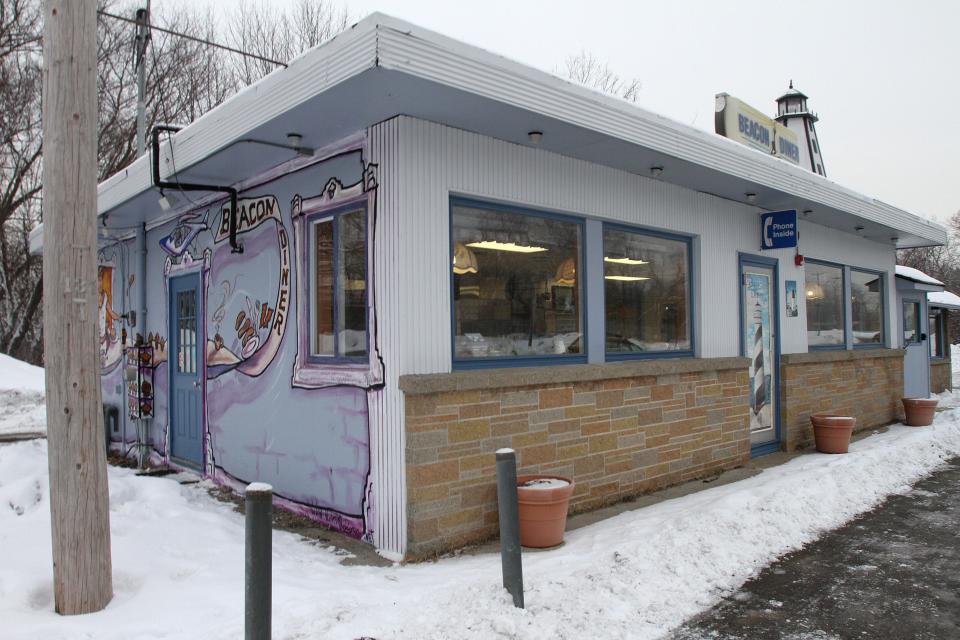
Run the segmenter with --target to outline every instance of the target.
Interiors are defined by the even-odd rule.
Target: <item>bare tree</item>
[[[41,155],[40,110],[41,71],[40,60],[40,17],[38,4],[32,0],[0,0],[0,351],[36,362],[40,356],[40,334],[39,310],[42,298],[41,261],[35,256],[29,256],[29,234],[40,218],[40,159]]]
[[[638,78],[625,79],[612,70],[608,64],[599,60],[591,53],[582,50],[579,54],[568,57],[559,73],[574,82],[623,99],[634,104],[638,101],[642,85]]]
[[[276,8],[262,0],[258,2],[241,0],[227,25],[227,40],[230,45],[261,57],[283,62],[290,60],[304,51],[320,44],[347,28],[349,18],[346,9],[326,0],[299,0],[289,13],[277,13]],[[240,81],[245,85],[256,81],[276,69],[277,65],[250,57],[236,56],[233,61]]]
[[[29,234],[41,219],[41,147],[40,124],[41,21],[38,0],[0,0],[0,217],[0,351],[38,364],[42,357],[40,312],[42,304],[41,260],[29,254]],[[235,54],[201,43],[154,30],[147,53],[146,120],[148,129],[158,122],[190,123],[242,88],[276,69],[278,65]],[[347,26],[347,10],[329,0],[300,0],[288,12],[278,11],[266,3],[242,2],[223,26],[212,10],[182,6],[172,9],[155,2],[152,24],[210,42],[225,42],[250,53],[284,62],[330,38]],[[129,165],[136,157],[136,86],[133,59],[133,26],[103,15],[98,21],[98,174],[101,180]],[[98,9],[131,18],[142,2],[135,0],[99,0]]]

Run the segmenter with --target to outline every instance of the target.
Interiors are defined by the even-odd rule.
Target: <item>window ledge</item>
[[[781,354],[781,364],[787,365],[802,364],[811,364],[828,362],[876,359],[883,358],[901,358],[905,355],[903,349],[873,348],[867,349],[843,350],[820,350],[803,353]]]
[[[513,387],[546,385],[665,375],[707,371],[746,370],[750,359],[739,357],[719,358],[679,358],[644,360],[601,364],[573,364],[539,367],[493,369],[435,374],[400,375],[399,383],[400,389],[409,395],[420,395],[456,391],[494,389]]]

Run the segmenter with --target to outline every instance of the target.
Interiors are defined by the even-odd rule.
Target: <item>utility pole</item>
[[[96,202],[97,198],[96,0],[44,0],[43,69],[43,186],[44,232],[43,269],[44,345],[55,607],[59,614],[80,614],[102,610],[112,599],[109,506],[99,370],[97,300]]]
[[[147,0],[146,7],[136,10],[136,20],[135,53],[134,59],[137,77],[137,113],[136,129],[137,158],[145,153],[146,128],[145,119],[145,88],[146,66],[146,52],[150,35],[150,0]]]

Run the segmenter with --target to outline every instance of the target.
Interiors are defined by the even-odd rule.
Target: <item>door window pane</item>
[[[854,345],[861,344],[878,344],[883,342],[883,300],[882,277],[877,274],[859,271],[851,269],[851,298],[853,341]]]
[[[195,374],[197,370],[196,348],[197,344],[196,335],[196,290],[190,290],[177,292],[177,331],[178,335],[177,354],[177,372],[187,374]]]
[[[582,352],[580,262],[582,225],[576,222],[472,205],[456,204],[452,211],[454,348],[456,359],[526,357],[532,356],[578,354]]]
[[[919,342],[919,303],[913,302],[905,302],[903,305],[903,336],[904,344]]]
[[[844,305],[842,268],[808,261],[805,266],[805,291],[808,343],[809,347],[844,345]]]
[[[603,238],[606,330],[606,350],[610,353],[686,351],[691,350],[689,312],[689,245],[687,241],[617,229],[605,229]]]

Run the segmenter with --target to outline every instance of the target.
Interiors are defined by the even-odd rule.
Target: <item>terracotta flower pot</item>
[[[823,413],[810,415],[811,422],[813,426],[816,450],[823,453],[847,453],[852,434],[856,421],[855,417],[839,416]]]
[[[517,477],[521,545],[526,547],[543,548],[556,546],[562,544],[570,498],[574,488],[574,482],[568,478],[546,475],[522,475]]]
[[[938,399],[918,398],[902,398],[905,414],[905,424],[909,426],[927,426],[932,424],[936,408],[938,403]]]

